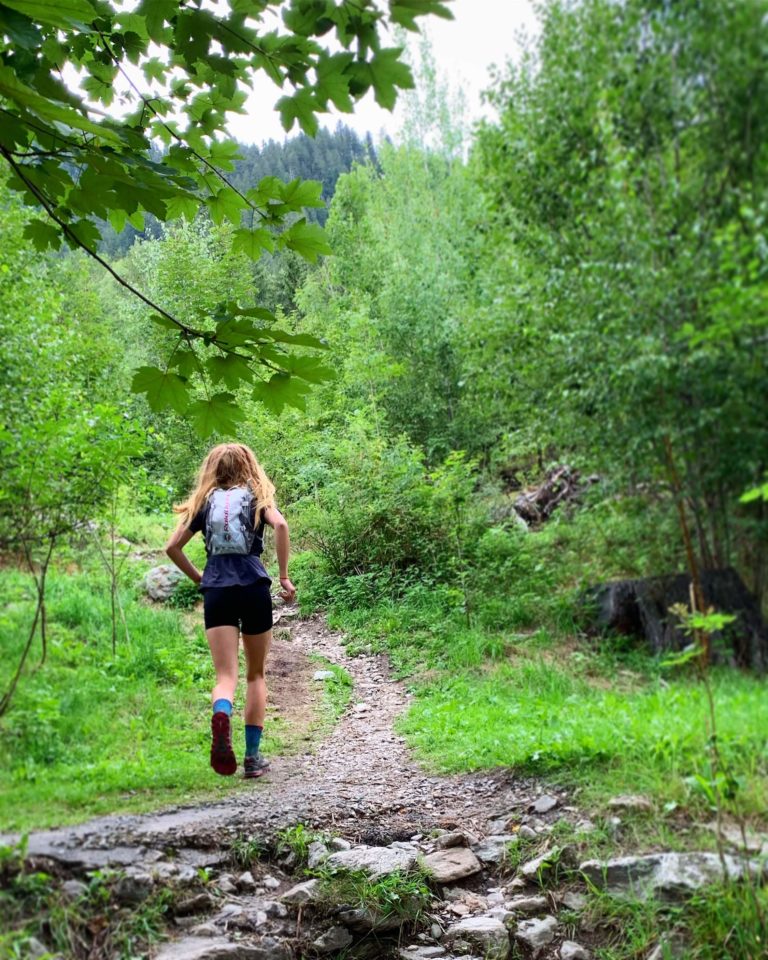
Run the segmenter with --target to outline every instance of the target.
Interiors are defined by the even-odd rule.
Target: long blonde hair
[[[186,500],[174,506],[174,512],[181,514],[181,523],[188,524],[204,505],[208,497],[214,489],[221,488],[226,489],[237,486],[248,486],[255,497],[254,523],[258,524],[265,509],[274,506],[274,498],[275,488],[250,448],[242,444],[234,443],[226,443],[215,446],[206,456],[200,468],[195,487]]]

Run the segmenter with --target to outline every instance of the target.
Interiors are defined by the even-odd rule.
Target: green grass
[[[121,630],[116,657],[112,657],[108,585],[98,574],[53,572],[49,578],[49,650],[46,664],[39,666],[39,638],[8,713],[0,721],[0,822],[3,830],[18,830],[75,822],[100,813],[143,809],[210,796],[219,797],[245,788],[239,778],[219,778],[208,766],[210,690],[215,679],[200,617],[149,603],[127,588],[122,590],[130,640],[126,643]],[[9,569],[0,571],[0,688],[5,689],[23,643],[32,608],[28,577]],[[265,745],[268,753],[283,753],[293,748],[287,722],[273,718]],[[238,750],[239,723],[235,722],[235,745]],[[235,713],[240,716],[242,703],[235,702]]]
[[[454,584],[431,583],[414,577],[385,583],[373,594],[370,581],[334,580],[308,555],[298,569],[306,604],[325,603],[331,624],[347,632],[350,651],[388,651],[400,676],[409,678],[417,697],[400,728],[425,764],[444,773],[507,766],[579,788],[581,804],[598,804],[621,792],[648,792],[659,804],[686,805],[697,815],[707,814],[705,799],[691,777],[708,778],[706,699],[702,684],[682,670],[670,675],[641,647],[619,638],[591,639],[579,635],[579,595],[586,585],[607,579],[665,572],[680,566],[679,550],[668,514],[657,508],[650,528],[647,507],[639,500],[601,502],[570,517],[560,516],[538,532],[525,535],[516,530],[490,529],[474,547],[470,584],[470,615],[467,619],[463,595]],[[722,669],[713,673],[721,750],[736,781],[735,811],[764,819],[768,803],[768,687],[764,679]]]
[[[768,954],[768,889],[751,887],[743,884],[729,884],[705,888],[679,904],[661,903],[651,899],[646,901],[619,899],[596,891],[591,894],[585,911],[578,921],[600,931],[601,945],[594,950],[595,960],[632,960],[649,955],[657,944],[662,944],[662,960],[682,957],[691,960],[759,960]]]
[[[513,665],[498,665],[485,674],[445,678],[420,686],[418,699],[400,726],[418,753],[430,766],[443,772],[480,769],[500,765],[549,774],[584,787],[588,799],[597,799],[606,792],[646,791],[663,801],[685,802],[689,797],[688,777],[706,772],[707,706],[703,687],[692,680],[647,682],[630,692],[596,686],[567,665],[533,656]],[[764,681],[720,671],[712,677],[719,716],[720,747],[734,773],[753,782],[754,789],[743,796],[749,814],[764,811],[767,797],[765,777],[768,770],[768,698]]]

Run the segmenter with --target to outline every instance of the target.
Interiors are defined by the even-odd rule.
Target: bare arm
[[[181,524],[174,532],[165,546],[165,552],[174,564],[197,585],[201,582],[202,575],[184,553],[183,548],[193,536],[193,532]]]
[[[265,522],[273,528],[275,533],[275,546],[279,568],[279,577],[282,590],[281,596],[289,603],[294,599],[296,590],[288,575],[288,562],[290,551],[290,539],[288,525],[278,508],[270,507],[264,511]]]

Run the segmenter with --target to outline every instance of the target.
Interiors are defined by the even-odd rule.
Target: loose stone
[[[548,901],[546,897],[538,895],[532,896],[522,896],[516,897],[506,902],[505,907],[513,912],[522,913],[528,915],[542,912],[548,908]]]
[[[451,883],[475,874],[482,869],[482,865],[470,848],[466,847],[453,847],[446,850],[441,850],[422,858],[422,865],[433,877],[436,882],[443,884]]]
[[[342,851],[331,854],[326,863],[332,869],[354,871],[359,870],[365,872],[372,880],[399,871],[410,871],[417,863],[417,854],[415,850],[405,850],[398,848],[359,846],[347,851]]]
[[[315,940],[312,945],[317,952],[323,954],[338,952],[347,948],[353,941],[353,935],[343,926],[333,926]]]
[[[282,895],[281,900],[284,904],[297,905],[302,905],[311,902],[316,899],[319,893],[320,881],[316,879],[313,879],[296,885]]]
[[[523,945],[531,952],[531,957],[536,958],[550,944],[555,937],[558,926],[557,920],[551,916],[527,920],[519,922],[514,935],[516,940]]]
[[[506,960],[510,952],[510,944],[508,932],[504,924],[499,920],[489,916],[468,917],[449,927],[445,934],[445,942],[457,946],[462,942],[468,943],[473,949],[477,949],[488,960]]]
[[[612,809],[631,811],[652,812],[654,808],[652,803],[648,797],[640,795],[621,795],[609,799],[607,806]]]
[[[472,847],[473,851],[480,861],[487,863],[499,863],[503,861],[507,855],[509,844],[517,840],[517,836],[513,834],[489,835],[479,844]]]
[[[535,813],[544,814],[554,809],[558,805],[559,801],[556,797],[546,794],[539,798],[532,804],[532,808]]]
[[[579,944],[573,941],[564,941],[560,948],[560,956],[561,960],[591,960],[591,952]]]

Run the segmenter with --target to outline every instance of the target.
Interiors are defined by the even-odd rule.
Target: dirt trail
[[[279,829],[298,822],[333,828],[350,839],[375,843],[404,838],[425,829],[459,825],[482,834],[492,816],[528,805],[536,789],[532,781],[514,780],[506,773],[441,777],[427,775],[411,758],[404,742],[394,731],[395,719],[408,708],[409,695],[404,684],[393,679],[385,655],[349,657],[339,635],[330,630],[321,616],[300,620],[293,610],[283,610],[270,662],[273,668],[272,701],[283,720],[306,728],[312,698],[318,696],[320,681],[313,681],[308,655],[314,653],[346,668],[355,684],[349,708],[331,732],[314,744],[310,734],[307,754],[275,759],[270,775],[246,785],[226,801],[169,809],[155,814],[105,816],[77,827],[32,833],[28,852],[83,866],[159,861],[170,847],[176,852],[212,850],[237,836],[272,835]]]

